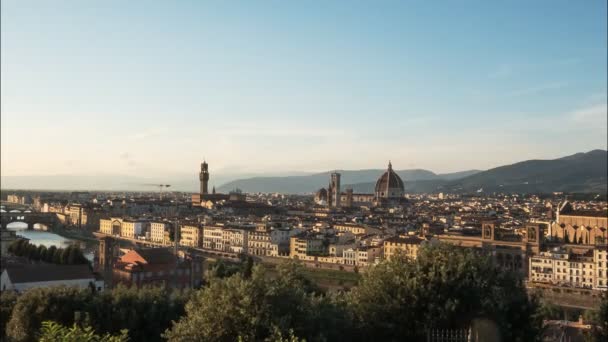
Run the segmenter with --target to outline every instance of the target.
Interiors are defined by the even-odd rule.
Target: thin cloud
[[[583,123],[588,124],[592,126],[606,127],[608,114],[608,105],[605,103],[603,103],[579,109],[571,113],[571,119],[578,123]]]
[[[548,83],[539,85],[527,88],[520,89],[512,91],[506,94],[506,97],[515,97],[533,95],[547,91],[552,90],[560,89],[565,87],[569,84],[566,82],[552,82]]]

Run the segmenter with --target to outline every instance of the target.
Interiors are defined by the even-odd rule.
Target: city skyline
[[[205,4],[184,2],[177,6],[159,3],[105,3],[2,1],[2,111],[1,170],[3,176],[70,174],[79,175],[115,174],[157,176],[192,173],[204,158],[211,162],[215,173],[260,174],[382,168],[390,158],[397,169],[427,169],[438,173],[490,168],[529,159],[553,159],[575,153],[607,148],[606,108],[606,2],[513,2],[502,4],[468,1],[459,6],[423,3],[390,3],[380,9],[362,2],[343,4],[335,2],[307,6],[274,2]]]

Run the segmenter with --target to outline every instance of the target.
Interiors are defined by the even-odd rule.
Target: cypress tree
[[[57,247],[53,245],[50,247],[49,247],[46,253],[44,260],[47,262],[52,263],[54,259],[54,256],[57,250]]]

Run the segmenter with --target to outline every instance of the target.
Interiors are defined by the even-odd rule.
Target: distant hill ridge
[[[229,182],[218,187],[218,191],[225,192],[238,188],[246,192],[267,192],[290,193],[311,193],[316,191],[320,188],[328,185],[330,175],[333,171],[341,173],[341,181],[343,189],[349,187],[349,184],[363,184],[367,182],[375,182],[387,169],[367,169],[365,170],[338,170],[325,172],[302,176],[266,177],[254,177],[236,180]],[[434,180],[437,181],[443,180],[447,181],[464,177],[480,172],[479,170],[471,170],[453,173],[441,174],[436,174],[432,171],[421,169],[412,169],[408,170],[394,170],[405,182],[426,181]]]
[[[480,191],[486,193],[491,192],[536,193],[567,192],[594,193],[606,194],[608,190],[607,168],[608,162],[608,150],[593,150],[585,153],[579,153],[552,160],[530,160],[494,168],[484,171],[474,170],[445,174],[436,174],[430,171],[420,169],[396,171],[405,182],[406,192],[414,193],[431,192],[445,192],[470,193]],[[330,171],[304,176],[270,177],[256,177],[231,181],[219,187],[219,191],[225,192],[237,188],[247,192],[310,193],[328,185]],[[369,170],[338,170],[342,175],[341,182],[344,189],[351,187],[355,192],[366,193],[373,192],[376,180],[386,170],[382,169],[373,169]]]

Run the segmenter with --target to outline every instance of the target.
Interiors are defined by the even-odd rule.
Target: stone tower
[[[330,207],[339,208],[340,206],[341,199],[340,184],[340,180],[341,174],[337,172],[335,172],[331,174],[331,181],[330,188],[331,198]]]
[[[113,265],[114,259],[116,255],[117,249],[115,248],[116,242],[113,238],[109,237],[104,237],[99,239],[99,268],[103,276],[105,283],[107,287],[112,288],[113,282]]]
[[[353,206],[353,190],[352,188],[348,188],[346,191],[346,204],[345,206],[350,208],[351,207]]]
[[[208,184],[209,176],[208,165],[205,160],[201,165],[201,172],[199,173],[200,185],[200,194],[203,195],[208,194]]]

